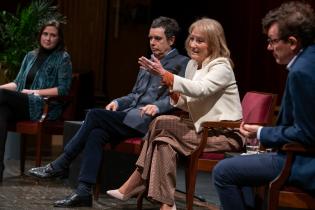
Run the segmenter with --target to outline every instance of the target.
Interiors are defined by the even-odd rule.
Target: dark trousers
[[[134,129],[127,126],[123,123],[124,118],[127,114],[124,112],[117,112],[109,111],[102,109],[93,109],[88,112],[83,124],[78,131],[72,138],[66,146],[64,152],[67,157],[72,160],[76,157],[82,152],[83,152],[79,178],[79,181],[88,183],[95,184],[97,176],[101,163],[103,151],[103,145],[107,143],[117,144],[127,138],[138,137],[142,137],[144,134]]]
[[[2,89],[0,87],[0,178],[2,177],[3,163],[4,154],[5,148],[5,144],[7,136],[8,124],[10,122],[14,122],[18,120],[27,120],[30,118],[29,113],[29,109],[28,96],[25,94],[19,92]]]
[[[284,163],[284,156],[274,153],[264,153],[266,154],[253,155],[237,156],[232,158],[228,158],[221,161],[216,165],[213,171],[213,181],[218,193],[221,203],[222,208],[225,210],[233,210],[237,209],[239,210],[254,209],[255,204],[254,201],[254,197],[252,187],[262,186],[267,184],[275,178],[280,172]]]

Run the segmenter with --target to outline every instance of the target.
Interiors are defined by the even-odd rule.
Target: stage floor
[[[39,210],[48,209],[63,209],[61,208],[53,208],[52,203],[57,200],[71,193],[72,190],[69,186],[66,181],[62,180],[45,181],[39,180],[26,176],[19,176],[19,161],[15,160],[7,160],[3,183],[0,186],[0,209],[12,209],[16,210],[25,209]],[[205,209],[218,210],[218,199],[211,183],[211,177],[209,173],[199,173],[197,182],[196,194],[206,199],[206,202],[201,202],[195,199],[194,206],[194,210],[201,210]],[[93,208],[76,208],[81,210],[88,209],[123,209],[127,210],[136,209],[136,200],[132,199],[126,202],[121,202],[106,195],[102,194],[97,202],[93,201]],[[181,210],[185,210],[185,194],[178,192],[176,194],[176,201],[177,209]],[[183,169],[179,168],[178,171],[178,181],[177,185],[179,190],[184,190],[184,182]],[[144,200],[143,210],[148,210],[159,209],[159,206]],[[26,165],[26,169],[32,167],[34,163],[33,161],[27,161]]]

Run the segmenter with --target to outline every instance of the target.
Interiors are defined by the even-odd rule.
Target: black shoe
[[[74,192],[75,193],[73,193],[65,198],[66,199],[56,201],[54,204],[54,207],[92,207],[92,195],[90,195],[82,196]]]
[[[49,164],[47,165],[42,167],[32,168],[28,171],[28,175],[39,178],[47,179],[61,177],[61,178],[65,178],[68,177],[68,170],[64,169],[57,169],[59,170],[53,169],[53,168],[51,164]]]

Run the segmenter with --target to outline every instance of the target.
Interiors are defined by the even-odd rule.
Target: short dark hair
[[[169,39],[174,36],[175,38],[179,32],[180,29],[178,24],[176,20],[168,17],[165,17],[161,16],[153,20],[152,25],[151,23],[151,28],[156,28],[160,27],[164,28],[165,32],[166,38]]]
[[[272,24],[277,23],[279,28],[279,35],[282,40],[287,40],[289,36],[293,36],[298,39],[301,43],[303,48],[307,46],[314,43],[315,39],[315,16],[313,8],[309,4],[302,2],[294,1],[284,3],[279,7],[268,12],[261,22],[263,27],[264,33],[267,33],[269,28]]]
[[[63,28],[63,24],[56,20],[50,20],[46,22],[41,26],[38,36],[39,47],[40,46],[41,48],[40,39],[41,41],[41,36],[46,27],[50,26],[54,26],[57,30],[58,31],[58,35],[59,39],[58,38],[58,43],[54,49],[57,50],[61,50],[59,51],[65,50],[64,35]]]

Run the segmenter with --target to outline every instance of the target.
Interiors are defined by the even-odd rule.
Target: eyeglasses
[[[282,40],[278,38],[274,39],[268,38],[267,40],[267,44],[273,46],[273,45],[278,43],[278,42]]]

